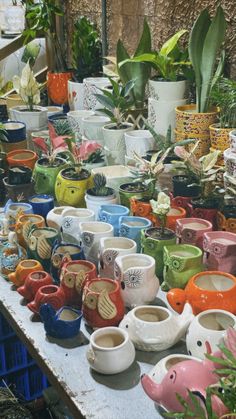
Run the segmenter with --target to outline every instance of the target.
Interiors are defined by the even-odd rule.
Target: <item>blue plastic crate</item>
[[[28,401],[29,399],[30,401],[29,381],[28,372],[27,368],[12,374],[6,375],[3,379],[6,383],[15,396],[22,399],[22,398]],[[4,382],[0,379],[0,386],[4,387]]]
[[[11,338],[10,338],[4,342],[5,360],[6,373],[7,372],[14,371],[27,366],[27,352],[25,347],[18,338],[19,337],[15,336]]]
[[[30,400],[38,398],[42,396],[42,391],[49,386],[46,377],[38,367],[36,364],[35,366],[29,367],[28,371],[29,375],[29,380]]]

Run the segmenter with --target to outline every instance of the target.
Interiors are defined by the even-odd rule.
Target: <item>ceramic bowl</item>
[[[24,297],[28,302],[30,302],[35,299],[34,298],[38,290],[43,286],[47,285],[51,285],[53,282],[52,277],[46,272],[41,269],[43,268],[39,268],[39,269],[35,271],[28,274],[23,285],[17,289],[18,293]]]
[[[65,306],[65,296],[63,290],[59,287],[55,285],[45,285],[40,287],[37,291],[35,295],[34,300],[27,304],[27,307],[34,313],[39,315],[39,311],[42,304],[49,303],[56,310],[60,309],[64,304]]]
[[[15,271],[8,275],[8,279],[16,286],[18,287],[23,285],[28,275],[32,272],[38,271],[38,270],[42,269],[42,265],[36,260],[31,259],[27,259],[27,260],[20,261],[17,266]]]
[[[66,339],[75,337],[79,333],[82,316],[82,312],[78,310],[66,306],[62,307],[57,311],[49,304],[43,304],[40,308],[40,316],[44,324],[45,331],[48,335],[58,339]]]

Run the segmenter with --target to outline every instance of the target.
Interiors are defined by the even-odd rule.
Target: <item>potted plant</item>
[[[92,188],[88,189],[85,196],[85,200],[87,208],[94,211],[96,219],[97,219],[98,212],[101,206],[101,205],[105,204],[107,205],[112,204],[116,204],[118,203],[118,199],[116,195],[115,190],[107,186],[106,185],[106,177],[101,173],[96,173],[93,178],[93,182],[94,186]]]
[[[136,199],[141,199],[145,197],[148,193],[148,185],[144,185],[141,181],[133,181],[135,182],[124,183],[120,185],[119,190],[120,201],[121,205],[125,206],[129,208],[130,208],[130,199],[135,196]]]
[[[102,50],[100,38],[95,26],[87,17],[82,16],[76,21],[72,38],[72,55],[73,77],[68,82],[69,105],[71,110],[84,109],[83,103],[84,97],[84,87],[83,80],[89,77],[98,77],[102,72]]]
[[[220,61],[217,66],[217,61],[218,53],[224,40],[226,29],[226,20],[221,6],[219,6],[215,15],[211,20],[208,10],[204,9],[199,15],[192,28],[189,41],[189,54],[195,74],[196,92],[196,97],[197,101],[196,105],[189,105],[177,107],[176,112],[176,141],[185,138],[191,138],[196,140],[200,140],[200,145],[197,150],[198,157],[206,154],[209,150],[209,136],[209,126],[217,122],[218,108],[212,108],[210,100],[210,96],[212,89],[223,69],[224,59],[224,52],[222,52]]]
[[[86,140],[84,141],[83,141],[79,148],[80,152],[81,159],[82,159],[86,169],[88,170],[92,170],[94,168],[102,167],[106,165],[105,161],[104,152],[102,146],[96,142],[94,141]]]

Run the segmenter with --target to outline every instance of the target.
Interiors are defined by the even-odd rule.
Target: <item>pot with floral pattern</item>
[[[137,245],[137,252],[140,252],[141,248],[141,233],[142,229],[146,229],[152,226],[152,225],[151,221],[143,217],[129,216],[121,216],[119,220],[119,236],[122,237],[126,237],[131,239],[135,241]]]
[[[98,221],[102,221],[108,223],[112,225],[114,229],[114,236],[118,236],[119,234],[119,220],[121,216],[128,216],[129,214],[129,210],[127,207],[120,205],[112,204],[114,205],[105,205],[105,204],[100,206],[100,209],[98,213]]]
[[[28,237],[27,244],[27,249],[28,257],[38,260],[46,271],[49,271],[50,265],[50,261],[53,247],[58,239],[59,241],[59,236],[58,231],[52,228],[46,227],[34,227],[31,231]]]
[[[63,264],[73,260],[84,260],[85,258],[84,253],[82,249],[79,245],[71,244],[61,242],[63,243],[57,243],[53,248],[51,258],[50,269],[50,273],[52,276],[55,283],[58,284],[60,281],[60,274]]]
[[[220,270],[227,273],[236,274],[236,261],[235,257],[236,251],[236,234],[228,232],[222,231],[214,231],[210,232],[204,233],[203,240],[204,261],[208,270]]]
[[[203,235],[205,232],[212,231],[212,225],[209,221],[197,218],[184,218],[176,221],[176,235],[178,239],[179,243],[186,244],[188,244],[196,246],[202,249],[203,247]]]
[[[41,269],[43,268],[40,269],[29,273],[25,280],[24,284],[17,289],[17,292],[21,295],[29,302],[30,302],[35,299],[34,298],[38,290],[43,286],[47,285],[51,285],[53,282],[52,277],[46,272]]]
[[[0,271],[1,275],[8,279],[8,275],[15,272],[17,266],[22,260],[26,259],[26,252],[24,248],[18,244],[17,239],[16,233],[14,232],[9,232],[8,237],[8,241],[4,243],[0,256]]]
[[[79,243],[80,241],[80,236],[79,223],[82,222],[86,222],[95,221],[95,212],[86,208],[66,208],[62,213],[62,218],[61,229],[63,237],[63,240],[67,241],[71,243]]]
[[[115,237],[111,238],[100,238],[99,263],[99,272],[101,276],[109,278],[114,280],[114,263],[117,256],[128,254],[136,253],[137,247],[136,242],[130,239],[123,237]]]
[[[28,236],[30,232],[33,227],[43,227],[45,226],[45,222],[43,217],[39,215],[33,214],[24,214],[20,216],[19,217],[15,226],[15,231],[17,235],[19,243],[19,244],[25,248],[27,247],[27,244]]]
[[[121,295],[121,291],[119,282],[117,281],[105,278],[96,278],[89,281],[84,285],[82,300],[83,300],[82,309],[85,320],[87,324],[93,328],[98,328],[110,326],[117,326],[122,319],[124,315],[125,311],[124,303]]]
[[[86,259],[92,262],[97,266],[98,264],[98,255],[99,249],[100,239],[104,237],[113,237],[114,231],[113,226],[110,224],[102,222],[90,221],[92,222],[83,222],[79,223],[79,226],[82,244]]]
[[[159,280],[155,274],[155,260],[153,257],[146,255],[137,253],[137,254],[118,256],[115,261],[114,268],[114,278],[119,281],[121,285],[121,293],[126,307],[133,307],[150,303],[155,298],[159,288]]]
[[[162,289],[166,291],[172,288],[185,288],[186,285],[191,277],[197,273],[203,271],[204,269],[202,261],[202,250],[195,246],[190,245],[186,244],[178,244],[176,245],[170,245],[164,247],[164,272],[163,270],[164,281],[162,284]]]

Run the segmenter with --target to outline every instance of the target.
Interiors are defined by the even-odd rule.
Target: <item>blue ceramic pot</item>
[[[56,284],[60,284],[60,275],[61,269],[64,263],[68,262],[71,260],[85,260],[85,256],[83,251],[81,247],[79,245],[73,244],[63,243],[59,243],[54,246],[52,253],[50,267],[50,272]]]
[[[34,213],[42,216],[45,218],[50,210],[54,208],[54,200],[53,196],[44,194],[37,194],[39,195],[34,195],[29,198],[28,200],[29,202],[32,206]]]
[[[117,205],[113,204],[115,205],[101,205],[100,209],[98,213],[98,220],[101,221],[108,223],[112,225],[114,229],[114,236],[119,236],[119,220],[121,216],[128,216],[130,211],[127,207],[121,205]]]
[[[6,132],[6,134],[5,134],[7,138],[9,143],[16,143],[22,141],[26,139],[26,127],[25,123],[18,121],[11,121],[11,120],[4,123],[4,127],[3,127]]]
[[[82,312],[73,308],[64,306],[57,311],[49,304],[43,304],[40,308],[40,315],[43,322],[45,330],[48,335],[58,339],[63,339],[72,338],[78,334],[80,330],[80,326],[82,317]]]
[[[10,229],[14,229],[16,221],[19,216],[19,215],[26,214],[31,214],[33,213],[33,209],[31,205],[29,203],[17,202],[13,202],[10,198],[6,203],[4,209],[5,214],[8,216],[9,222],[9,227]]]
[[[126,237],[131,239],[135,241],[137,245],[137,253],[141,252],[141,231],[152,226],[152,222],[146,218],[134,216],[121,216],[119,220],[119,236],[122,237]]]

